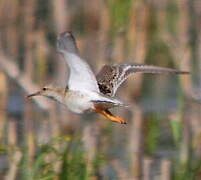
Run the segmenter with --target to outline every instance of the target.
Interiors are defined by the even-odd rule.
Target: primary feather
[[[128,64],[121,64],[107,65],[103,66],[103,67],[97,75],[96,77],[97,79],[100,91],[102,93],[109,96],[113,97],[115,94],[119,86],[133,73],[139,72],[144,73],[151,73],[155,74],[160,73],[168,73],[179,74],[183,74],[190,73],[185,71],[180,71],[173,69],[169,68],[165,68],[156,66],[139,64],[135,63],[130,63]]]

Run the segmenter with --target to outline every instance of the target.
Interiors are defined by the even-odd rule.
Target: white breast
[[[65,102],[64,102],[65,104],[68,108],[70,110],[73,112],[78,113],[83,113],[83,112],[88,110],[92,108],[93,107],[93,103],[89,100],[91,100],[90,96],[87,95],[87,94],[79,92],[80,91],[71,91],[73,92],[69,92],[65,98]]]

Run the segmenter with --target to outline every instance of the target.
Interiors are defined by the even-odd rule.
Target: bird
[[[69,68],[70,72],[67,84],[65,88],[55,87],[51,85],[47,85],[40,90],[34,93],[28,95],[27,98],[35,96],[43,96],[49,98],[58,102],[64,105],[71,111],[78,114],[82,114],[88,112],[94,112],[98,113],[102,115],[108,119],[114,122],[122,124],[126,124],[126,120],[123,118],[115,115],[110,112],[110,108],[121,107],[125,107],[128,105],[115,97],[117,90],[124,81],[131,75],[138,72],[145,73],[160,74],[160,73],[183,74],[189,74],[189,71],[182,71],[170,68],[161,67],[157,66],[134,63],[126,63],[118,64],[104,65],[100,71],[97,75],[95,75],[87,62],[81,57],[78,49],[77,44],[72,32],[67,31],[58,35],[56,45],[57,52],[60,54]]]

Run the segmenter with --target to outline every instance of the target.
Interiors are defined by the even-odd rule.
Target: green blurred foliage
[[[108,0],[107,2],[109,9],[110,14],[111,28],[111,35],[114,36],[115,36],[115,34],[120,32],[123,31],[127,30],[128,25],[130,18],[130,14],[132,9],[132,5],[133,1],[131,0]]]
[[[96,174],[96,170],[99,166],[105,162],[104,156],[97,156],[92,164],[92,168],[89,173],[88,166],[88,162],[86,157],[87,153],[84,152],[81,141],[79,137],[74,138],[64,136],[66,137],[61,137],[56,139],[49,143],[41,145],[37,147],[35,155],[33,159],[30,159],[29,153],[29,149],[27,147],[23,147],[21,151],[23,155],[20,165],[20,171],[19,175],[20,179],[25,180],[51,180],[55,179],[64,180],[73,180],[71,179],[80,180],[85,180],[89,179]],[[61,167],[56,170],[56,166]]]
[[[145,153],[148,155],[153,155],[156,150],[158,146],[159,141],[158,139],[160,135],[160,120],[157,115],[157,114],[152,113],[152,114],[147,115],[147,120],[146,118],[144,123],[145,139]]]

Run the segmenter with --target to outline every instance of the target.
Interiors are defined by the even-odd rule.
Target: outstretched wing
[[[103,67],[100,72],[96,76],[100,92],[106,95],[113,97],[115,94],[118,88],[128,77],[130,75],[133,73],[139,72],[144,73],[151,73],[155,74],[160,73],[165,73],[182,74],[186,74],[190,72],[175,70],[175,69],[159,67],[150,65],[146,65],[134,63],[129,63],[131,64],[125,64],[107,65],[103,66]]]
[[[70,69],[70,73],[68,83],[68,87],[70,90],[81,91],[85,90],[99,92],[99,90],[95,76],[90,67],[79,55],[78,50],[75,39],[74,39],[73,35],[69,32],[64,32],[58,36],[57,43],[57,51],[62,54],[63,57]]]

